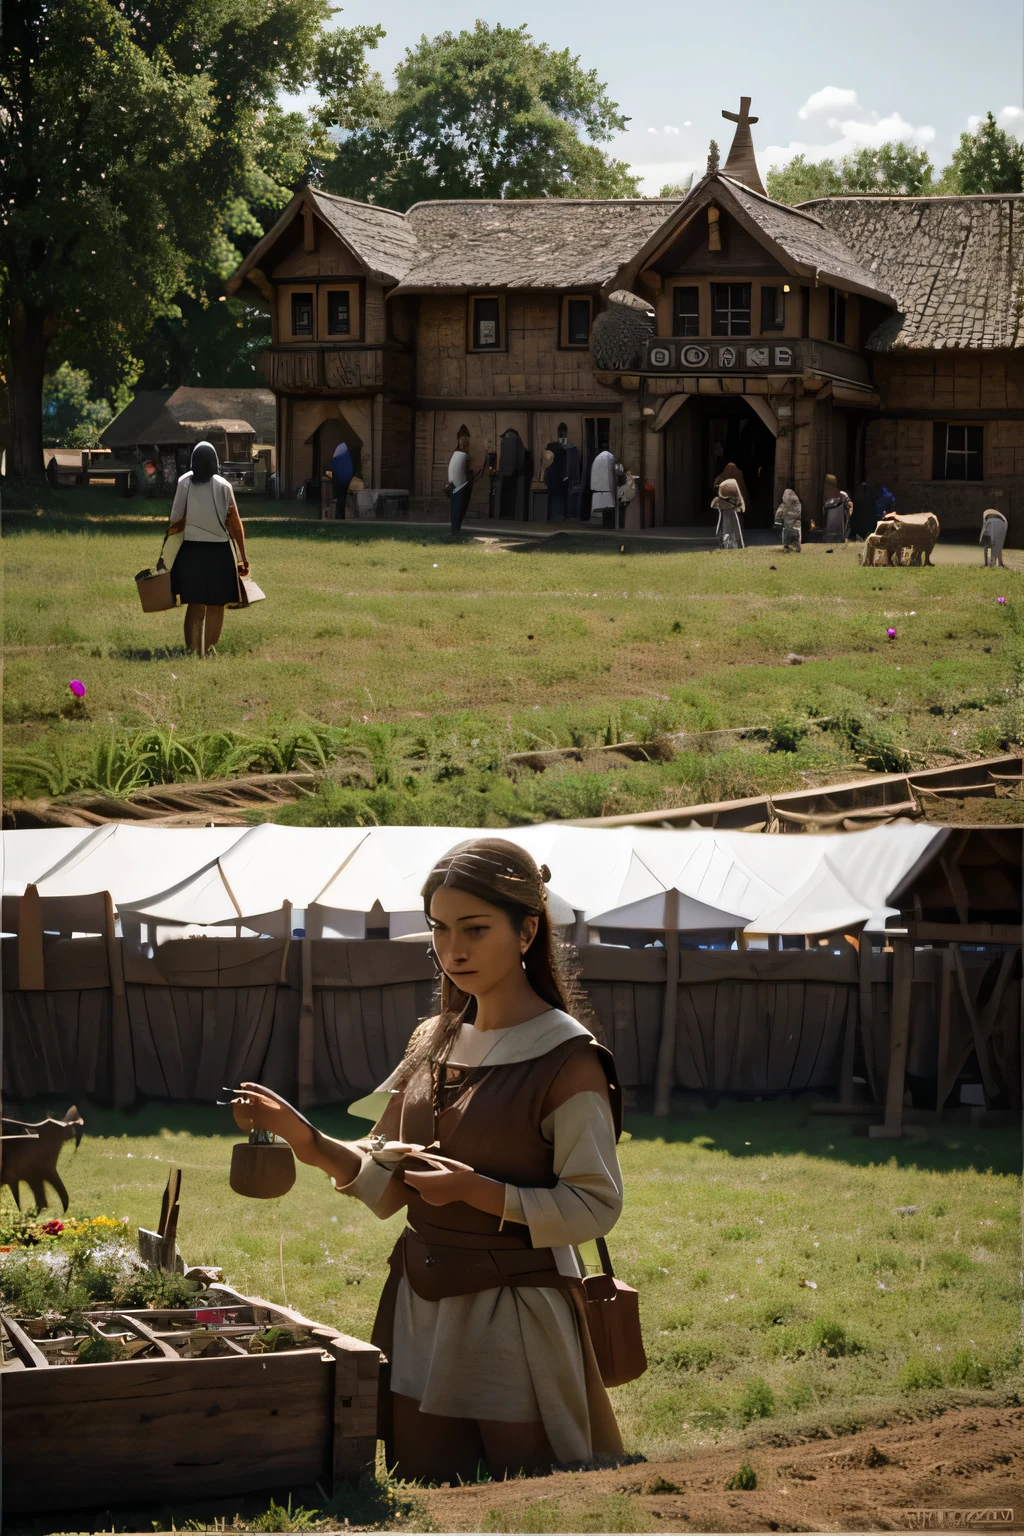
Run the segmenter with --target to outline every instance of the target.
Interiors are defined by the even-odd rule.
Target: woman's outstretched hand
[[[271,1089],[252,1083],[242,1083],[240,1094],[231,1101],[235,1121],[241,1131],[260,1130],[270,1132],[288,1143],[300,1161],[309,1163],[316,1162],[317,1132],[287,1101]]]
[[[456,1202],[462,1202],[482,1211],[500,1216],[504,1214],[505,1188],[503,1184],[479,1174],[466,1164],[430,1153],[431,1161],[444,1166],[422,1170],[403,1169],[404,1182],[416,1190],[428,1205],[441,1206]]]

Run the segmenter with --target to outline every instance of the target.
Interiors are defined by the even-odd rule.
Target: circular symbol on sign
[[[695,368],[706,366],[710,360],[710,353],[708,348],[695,345],[688,345],[683,348],[681,354],[681,361],[684,366]]]
[[[671,365],[671,350],[665,347],[655,347],[650,350],[649,357],[649,362],[652,367],[667,367]]]

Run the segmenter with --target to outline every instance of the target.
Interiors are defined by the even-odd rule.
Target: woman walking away
[[[198,443],[192,451],[190,470],[179,478],[172,505],[169,535],[183,533],[183,542],[171,568],[172,591],[187,605],[184,619],[185,644],[189,651],[203,657],[217,643],[222,630],[225,605],[239,601],[239,575],[250,574],[245,554],[244,531],[230,483],[218,474],[219,460],[214,446],[206,441]]]
[[[712,509],[718,511],[718,522],[715,533],[722,549],[744,548],[741,518],[745,510],[745,504],[737,483],[734,479],[724,479],[719,483],[718,491],[711,504]]]
[[[611,1231],[621,1211],[622,1183],[616,1155],[622,1100],[612,1056],[571,1013],[576,998],[557,946],[544,885],[550,874],[518,846],[499,838],[482,838],[455,846],[432,869],[422,893],[440,977],[439,1012],[415,1030],[400,1066],[368,1101],[387,1104],[367,1142],[343,1144],[315,1130],[274,1092],[244,1083],[233,1109],[239,1127],[269,1130],[289,1141],[300,1160],[325,1170],[341,1193],[359,1199],[382,1220],[405,1208],[407,1225],[392,1255],[371,1339],[391,1362],[383,1428],[387,1465],[402,1478],[433,1482],[476,1481],[481,1461],[495,1480],[621,1452],[621,1439],[591,1343],[576,1247]]]
[[[802,508],[800,500],[792,489],[787,488],[783,492],[781,502],[775,513],[775,526],[782,528],[782,544],[783,552],[800,552],[801,548],[802,526],[801,522]]]
[[[988,509],[984,511],[980,539],[983,549],[985,566],[1004,567],[1002,553],[1008,530],[1008,521],[1005,515],[996,509]]]
[[[727,480],[731,480],[735,482],[739,490],[739,494],[745,507],[751,503],[744,475],[735,462],[729,461],[714,479],[713,486],[716,492],[720,491],[721,483]]]
[[[834,475],[826,474],[825,481],[823,513],[824,540],[834,542],[845,542],[847,521],[852,505],[847,494],[839,489],[838,482]]]
[[[451,536],[458,536],[468,508],[472,484],[472,474],[469,455],[469,433],[461,429],[457,436],[457,445],[449,461],[447,491],[449,498]]]

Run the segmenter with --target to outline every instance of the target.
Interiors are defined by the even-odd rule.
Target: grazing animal
[[[937,517],[933,513],[903,514],[891,512],[884,517],[865,541],[862,564],[866,566],[904,563],[904,555],[909,554],[910,565],[932,565],[930,555],[939,536],[940,528]]]
[[[48,1118],[36,1124],[3,1118],[0,1146],[0,1189],[5,1186],[10,1189],[17,1206],[20,1211],[20,1183],[28,1183],[38,1211],[48,1203],[45,1186],[50,1185],[60,1199],[65,1213],[69,1202],[68,1192],[57,1170],[58,1157],[65,1142],[74,1138],[77,1150],[84,1132],[84,1122],[76,1107],[71,1106],[62,1120]]]

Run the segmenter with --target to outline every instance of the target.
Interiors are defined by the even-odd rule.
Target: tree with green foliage
[[[1024,145],[998,126],[990,110],[973,133],[962,133],[946,176],[951,184],[948,189],[965,194],[1018,193],[1024,190]]]
[[[43,380],[43,447],[92,448],[98,446],[101,432],[128,401],[129,391],[122,385],[112,399],[94,396],[90,375],[83,369],[75,369],[65,362]]]
[[[274,117],[278,92],[316,86],[323,96],[344,92],[344,68],[357,76],[367,35],[380,36],[378,27],[325,34],[331,0],[102,0],[21,0],[6,13],[0,65],[0,164],[4,169],[4,202],[0,215],[0,362],[6,378],[10,424],[9,469],[19,476],[42,473],[42,379],[61,361],[86,370],[101,395],[139,377],[139,345],[157,319],[175,317],[178,293],[207,309],[212,275],[226,274],[238,260],[237,235],[263,233],[257,212],[287,200],[291,189],[278,184],[274,170],[289,171],[294,164],[292,128]]]
[[[901,195],[918,195],[932,190],[933,167],[928,154],[900,141],[891,141],[875,148],[864,146],[839,161],[827,158],[812,163],[801,153],[783,167],[772,166],[768,172],[767,187],[769,196],[780,202],[795,204],[822,197],[858,193]]]
[[[587,71],[568,49],[556,51],[532,38],[525,26],[508,27],[477,22],[473,30],[421,38],[397,66],[393,91],[377,76],[365,76],[341,104],[325,100],[318,116],[323,127],[340,132],[337,156],[324,167],[324,187],[330,191],[403,209],[427,199],[639,196],[638,182],[624,162],[612,159],[601,147],[628,123],[593,70]]]

